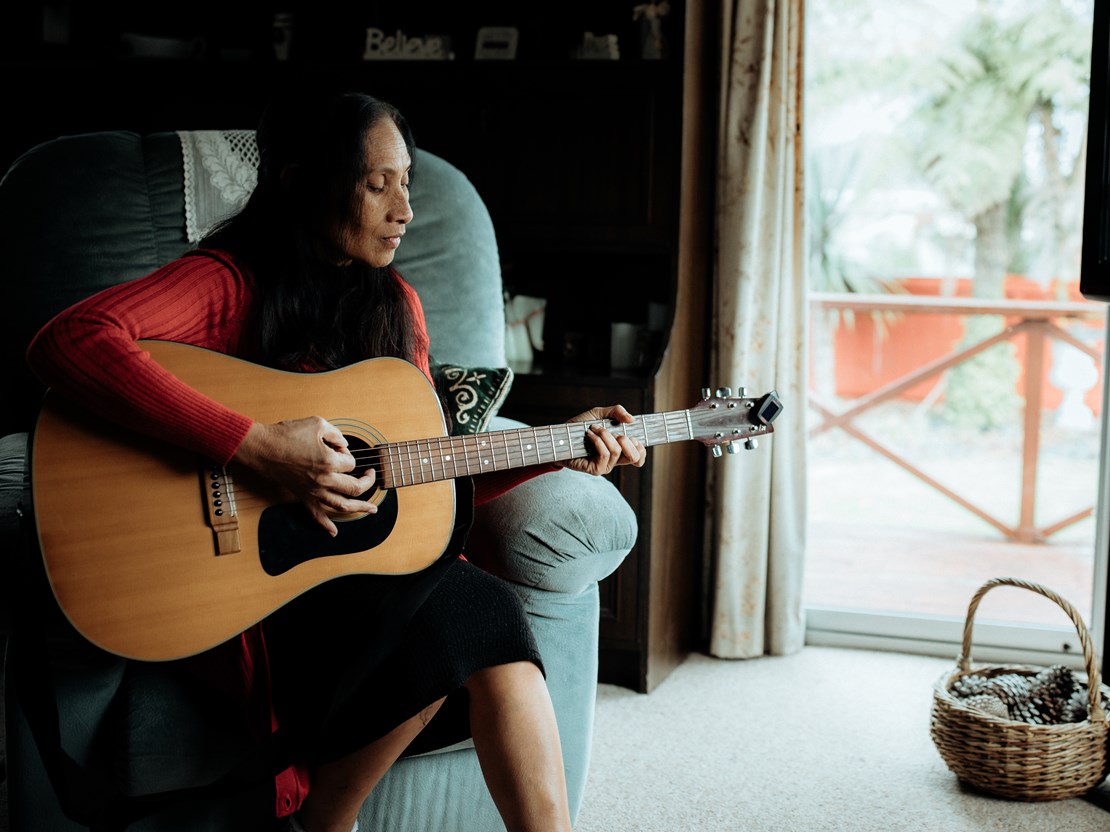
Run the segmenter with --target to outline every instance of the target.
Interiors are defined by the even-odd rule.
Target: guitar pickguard
[[[398,515],[397,492],[390,490],[385,493],[376,513],[336,524],[339,533],[334,538],[327,535],[313,519],[301,502],[269,506],[259,517],[258,536],[259,559],[264,571],[271,576],[281,575],[300,564],[316,558],[350,554],[367,551],[378,546],[387,539],[394,529]]]

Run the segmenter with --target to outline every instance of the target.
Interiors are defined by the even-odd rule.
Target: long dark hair
[[[374,268],[358,261],[340,267],[320,260],[320,245],[337,220],[357,215],[361,204],[359,190],[367,180],[365,144],[368,131],[382,119],[391,119],[400,131],[415,167],[415,146],[407,124],[395,106],[362,93],[296,90],[286,93],[269,105],[256,131],[260,155],[257,187],[242,210],[208,234],[199,246],[231,252],[253,272],[258,299],[256,320],[263,360],[275,367],[333,369],[370,357],[393,356],[414,360],[414,323],[398,274],[391,268]]]

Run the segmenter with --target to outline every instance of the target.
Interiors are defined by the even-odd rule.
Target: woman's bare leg
[[[571,825],[560,741],[551,700],[541,672],[532,662],[520,662],[479,670],[466,683],[471,702],[471,730],[486,783],[509,832],[570,832]],[[307,832],[351,832],[360,807],[379,780],[442,705],[442,699],[375,742],[339,760],[319,767],[312,772],[312,790],[299,814]]]
[[[570,832],[571,824],[559,734],[547,686],[540,669],[531,662],[523,661],[484,669],[473,674],[466,684],[470,697],[470,718],[472,735],[487,785],[509,832]]]
[[[362,804],[385,773],[432,718],[444,701],[441,699],[371,744],[338,760],[317,767],[311,773],[311,791],[299,813],[302,824],[308,832],[351,832]]]

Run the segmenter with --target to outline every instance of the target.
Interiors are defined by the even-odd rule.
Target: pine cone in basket
[[[1087,715],[1087,690],[1069,669],[1061,665],[1054,665],[1031,676],[1018,673],[1010,673],[993,676],[974,674],[962,677],[952,684],[951,692],[954,696],[970,706],[992,715],[1033,724],[1048,725],[1082,721]]]
[[[963,703],[970,707],[988,714],[1004,719],[1009,719],[1010,717],[1008,708],[998,696],[984,693],[960,698]]]

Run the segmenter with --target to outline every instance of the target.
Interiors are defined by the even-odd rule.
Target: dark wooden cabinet
[[[556,193],[536,215],[522,208],[496,219],[502,243],[513,260],[505,276],[512,290],[547,299],[543,363],[538,372],[518,375],[502,413],[533,424],[553,424],[589,406],[620,402],[635,414],[689,408],[706,385],[709,272],[711,267],[716,86],[716,54],[705,38],[715,3],[687,2],[683,9],[680,54],[667,63],[588,68],[582,96],[598,103],[589,122],[594,140],[577,151],[589,179],[571,186],[584,192],[585,199],[565,206],[557,200],[575,191],[562,189],[582,171],[566,170],[556,141],[544,156],[557,170]],[[694,442],[653,448],[643,469],[618,469],[613,479],[640,519],[639,541],[617,573],[602,583],[601,680],[647,692],[655,688],[700,642],[705,449]],[[609,326],[615,321],[643,322],[650,303],[661,303],[667,310],[667,328],[639,371],[606,371]],[[565,333],[585,334],[590,354],[585,361],[568,349]],[[559,85],[575,84],[571,73]],[[493,212],[499,200],[491,190]]]
[[[619,569],[601,584],[600,660],[599,679],[643,691],[646,685],[646,635],[648,621],[646,595],[651,547],[650,489],[652,484],[653,463],[650,455],[644,468],[620,467],[609,476],[637,516],[640,530],[638,541]],[[645,380],[598,378],[574,375],[554,377],[542,373],[518,375],[508,401],[501,414],[535,425],[556,424],[594,404],[622,404],[634,414],[651,411],[651,385]]]
[[[572,0],[555,9],[505,0],[472,5],[418,0],[404,4],[316,4],[250,9],[197,0],[187,6],[159,7],[136,3],[34,3],[22,5],[3,35],[7,75],[6,128],[0,135],[0,164],[7,165],[32,144],[60,135],[108,129],[151,130],[253,128],[271,91],[300,78],[317,76],[391,100],[407,115],[419,147],[447,158],[469,175],[489,208],[497,233],[507,291],[546,299],[545,350],[533,372],[519,372],[503,413],[534,424],[556,423],[590,406],[620,402],[634,413],[689,408],[705,384],[706,271],[710,268],[716,54],[703,36],[716,3],[699,0],[673,2],[664,26],[669,52],[663,60],[641,60],[633,4],[622,0]],[[697,642],[704,450],[699,444],[654,448],[645,468],[615,471],[613,479],[640,519],[639,542],[622,567],[603,586],[601,679],[647,692],[657,685]],[[446,32],[457,55],[454,61],[362,61],[362,38],[370,23],[390,32]],[[665,309],[665,329],[649,339],[638,370],[614,372],[609,366],[609,331],[614,321],[646,326],[650,309]],[[204,41],[202,57],[185,60],[136,57],[119,50],[123,31]],[[479,25],[514,25],[521,35],[517,60],[474,61],[474,35]],[[573,60],[569,53],[585,31],[620,35],[621,60]],[[275,11],[294,12],[295,32],[290,61],[275,61],[270,28]],[[66,9],[66,43],[51,43],[44,22]]]

